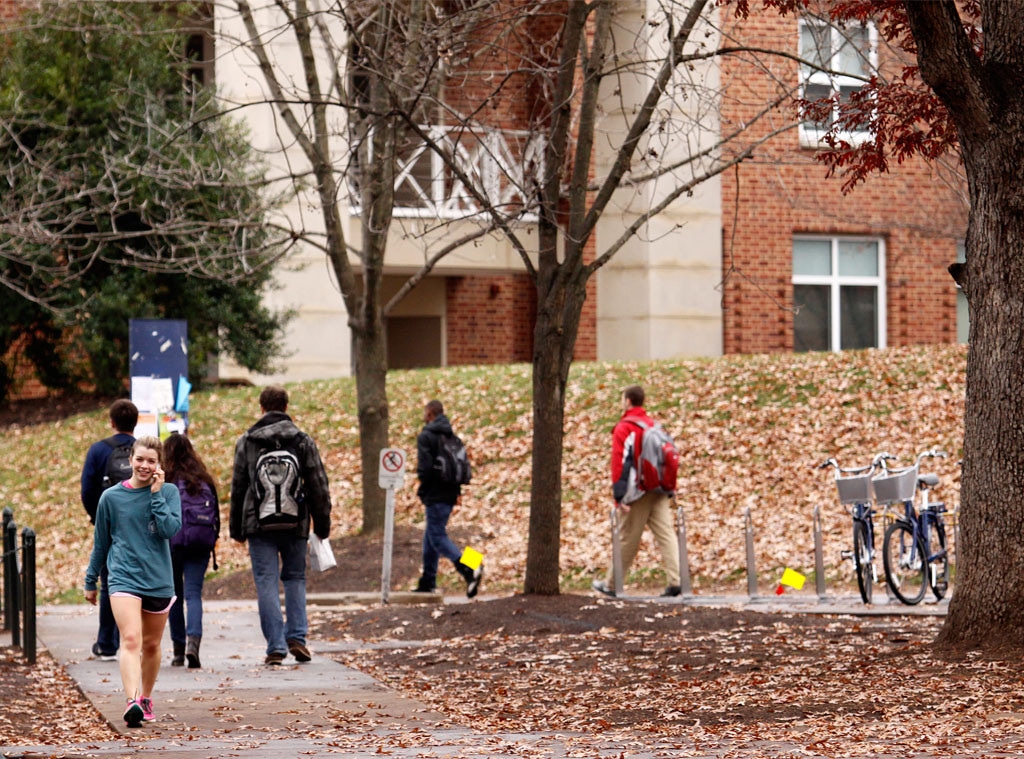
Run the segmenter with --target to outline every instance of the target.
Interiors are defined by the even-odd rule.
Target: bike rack
[[[748,506],[744,511],[745,525],[746,553],[748,594],[751,601],[755,601],[759,599],[757,577],[755,560],[754,539],[754,531],[751,510]]]
[[[823,547],[823,540],[821,516],[821,506],[817,505],[814,509],[813,516],[813,532],[815,559],[815,586],[819,602],[826,602],[828,599],[825,586],[825,577]]]
[[[680,577],[681,597],[685,600],[693,597],[691,577],[689,569],[685,519],[682,505],[677,505],[676,511],[677,521],[677,533]]]
[[[622,559],[621,540],[619,520],[619,509],[613,505],[611,511],[610,518],[612,537],[613,590],[617,598],[623,595],[624,588],[623,565]]]

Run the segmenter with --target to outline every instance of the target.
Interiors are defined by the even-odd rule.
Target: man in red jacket
[[[616,500],[616,506],[620,514],[619,526],[622,554],[622,570],[626,575],[637,552],[645,526],[649,525],[659,547],[668,584],[662,596],[669,597],[681,595],[678,545],[669,495],[659,491],[649,491],[637,500],[629,504]],[[645,393],[642,387],[634,384],[623,391],[623,414],[612,433],[611,477],[613,484],[619,482],[624,469],[624,451],[632,450],[634,468],[638,464],[643,428],[635,422],[643,422],[650,428],[654,423],[644,410]],[[610,566],[604,580],[594,580],[592,588],[614,598],[614,567]]]

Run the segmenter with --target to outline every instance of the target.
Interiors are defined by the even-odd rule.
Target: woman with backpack
[[[220,526],[219,505],[215,481],[197,453],[187,436],[175,433],[167,437],[164,446],[166,480],[177,486],[181,499],[182,528],[170,541],[175,593],[177,597],[170,611],[170,626],[173,649],[172,666],[201,667],[199,653],[202,634],[202,593],[205,576],[219,533]],[[216,570],[216,559],[214,555],[213,563]]]

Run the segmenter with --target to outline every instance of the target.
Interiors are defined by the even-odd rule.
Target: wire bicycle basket
[[[886,473],[873,478],[871,482],[873,488],[876,501],[883,504],[896,504],[913,500],[918,479],[919,466],[916,464],[901,470],[890,470]]]
[[[865,503],[871,501],[871,476],[869,472],[865,474],[840,477],[835,478],[840,503],[845,504]]]

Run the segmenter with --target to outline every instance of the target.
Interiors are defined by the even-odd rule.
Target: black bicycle
[[[879,580],[875,560],[874,519],[875,513],[871,484],[873,472],[886,460],[892,457],[880,452],[869,466],[845,469],[840,467],[836,459],[830,458],[818,465],[817,469],[833,468],[840,503],[846,507],[852,518],[853,551],[843,551],[843,558],[853,559],[860,596],[865,604],[871,604],[873,585]]]
[[[944,503],[930,501],[930,491],[940,482],[936,474],[920,474],[920,464],[923,458],[945,458],[947,454],[936,449],[919,454],[913,466],[895,470],[889,469],[872,480],[876,502],[903,509],[884,533],[883,560],[886,581],[894,596],[907,605],[917,605],[923,598],[929,586],[938,601],[946,595],[949,584],[949,553],[947,547],[944,515],[946,508]],[[919,495],[919,504],[914,503],[915,490]]]

